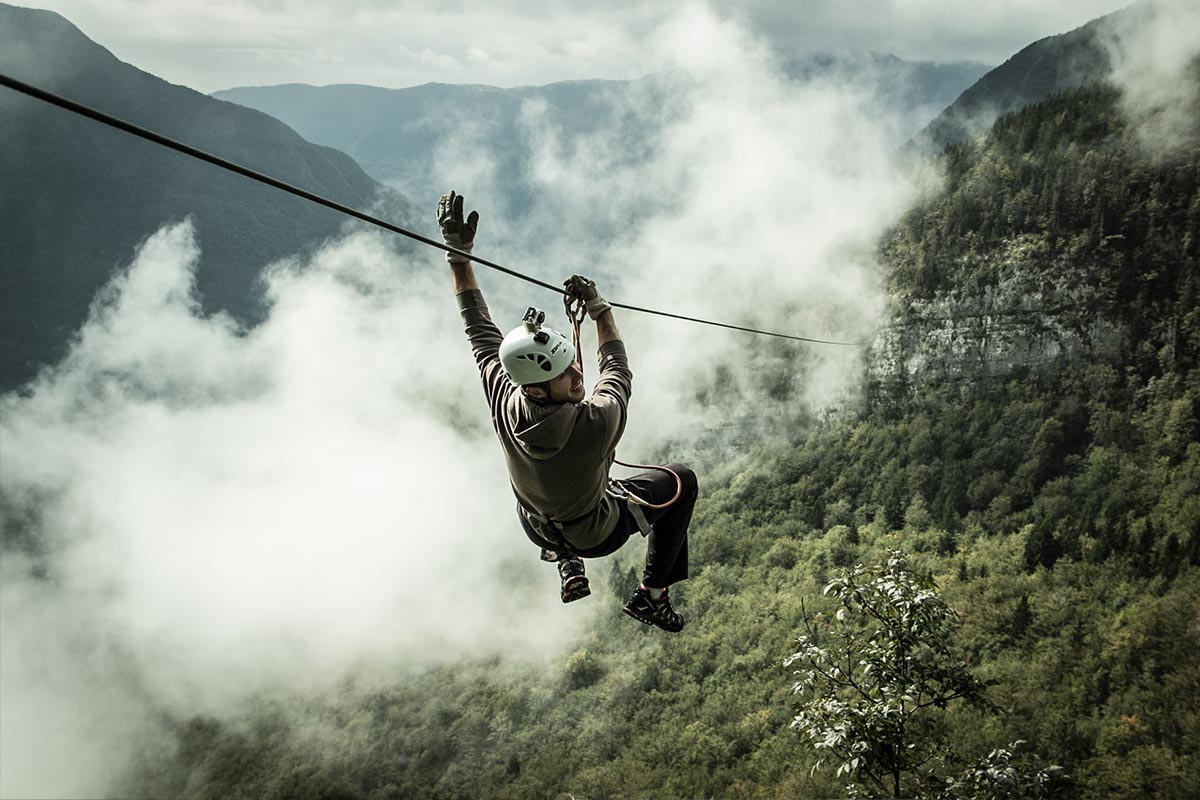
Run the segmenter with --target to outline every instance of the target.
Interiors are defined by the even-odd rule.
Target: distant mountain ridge
[[[929,121],[951,104],[966,90],[994,67],[977,61],[945,62],[907,61],[890,54],[871,52],[864,55],[820,54],[790,61],[785,66],[787,73],[797,79],[828,78],[871,87],[883,113],[895,114],[899,127],[899,139],[906,140],[928,125]]]
[[[1121,29],[1133,29],[1152,11],[1152,4],[1144,0],[1127,8],[1093,20],[1072,31],[1044,38],[1027,46],[979,79],[914,137],[912,144],[926,153],[938,152],[948,144],[984,135],[1000,116],[1040,101],[1055,93],[1105,79],[1110,75],[1113,66],[1109,45],[1119,37]]]
[[[0,389],[12,389],[61,356],[71,335],[82,323],[94,295],[119,266],[129,262],[136,244],[168,222],[192,216],[204,255],[197,279],[205,311],[225,310],[244,320],[254,320],[262,311],[259,269],[272,261],[314,245],[338,232],[346,220],[333,212],[6,89],[0,91],[0,237]],[[348,205],[365,209],[385,201],[392,219],[402,219],[408,204],[398,195],[375,182],[344,153],[307,142],[282,123],[266,115],[168,82],[122,62],[57,13],[0,4],[0,71]]]
[[[437,159],[456,156],[441,151],[447,141],[474,141],[495,167],[495,179],[509,191],[509,206],[518,207],[524,203],[520,176],[527,174],[531,156],[528,131],[522,127],[531,121],[523,116],[530,103],[544,110],[546,121],[569,136],[582,136],[599,129],[635,142],[645,137],[645,131],[669,116],[669,77],[652,76],[635,81],[586,80],[507,89],[490,86],[432,83],[400,90],[345,84],[320,87],[301,84],[238,88],[214,92],[213,97],[257,109],[284,121],[308,139],[345,151],[377,180],[427,203],[436,197]],[[416,197],[423,188],[428,196]]]
[[[432,185],[440,145],[453,130],[460,139],[464,129],[484,147],[497,167],[497,179],[515,193],[510,200],[515,207],[523,202],[519,178],[527,172],[530,155],[522,115],[532,106],[541,109],[545,122],[574,142],[596,132],[630,142],[630,158],[637,157],[636,143],[650,138],[645,134],[671,118],[676,76],[660,72],[635,80],[583,80],[514,88],[474,85],[429,84],[399,89],[344,84],[317,87],[303,84],[233,88],[213,93],[213,97],[245,105],[281,119],[306,138],[348,152],[371,176],[407,194]],[[942,64],[903,62],[893,56],[873,54],[866,56],[823,56],[793,60],[783,65],[786,75],[797,80],[822,78],[871,87],[886,112],[897,116],[902,142],[989,68],[977,63]]]

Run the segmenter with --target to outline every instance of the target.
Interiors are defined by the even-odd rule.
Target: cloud
[[[248,85],[302,82],[315,84],[354,83],[396,87],[435,82],[521,85],[600,76],[631,78],[641,74],[642,31],[667,14],[632,3],[581,6],[577,4],[465,3],[446,5],[409,2],[387,3],[364,0],[348,3],[280,3],[257,0],[147,4],[138,0],[57,0],[43,5],[67,17],[90,37],[112,50],[118,57],[162,77],[205,91]]]
[[[1200,137],[1200,124],[1196,121],[1200,106],[1200,42],[1195,33],[1200,27],[1200,6],[1191,0],[1145,0],[1121,16],[1110,29],[1105,40],[1113,63],[1112,79],[1122,90],[1123,105],[1143,144],[1153,154],[1169,153],[1186,144],[1194,144]]]
[[[944,0],[869,0],[850,4],[835,0],[806,0],[802,7],[765,0],[718,4],[738,14],[759,34],[768,37],[782,52],[881,52],[912,60],[947,61],[970,60],[998,64],[1036,40],[1072,30],[1095,18],[1129,5],[1129,0],[1068,0],[1050,5],[1032,0],[983,0],[971,3],[957,3]]]
[[[54,584],[28,580],[28,562],[9,553],[0,564],[0,690],[4,696],[0,714],[0,797],[96,797],[128,759],[135,744],[156,731],[127,650],[105,616],[94,608],[95,598]]]
[[[279,264],[271,276],[273,304],[267,323],[247,334],[224,317],[200,317],[191,286],[199,252],[189,223],[167,227],[147,241],[130,268],[100,299],[68,358],[21,395],[7,395],[0,406],[1,478],[5,513],[35,521],[38,544],[30,553],[4,552],[0,634],[3,644],[3,794],[96,795],[140,732],[149,736],[152,718],[226,712],[257,691],[317,691],[343,674],[375,665],[440,663],[481,653],[553,654],[599,606],[565,615],[557,596],[557,577],[521,535],[445,275],[415,272],[372,235],[358,234],[327,247],[308,264]],[[48,763],[77,767],[46,771]]]
[[[431,82],[480,83],[503,86],[534,85],[583,78],[633,79],[650,71],[664,30],[681,4],[547,2],[534,5],[518,0],[440,4],[362,0],[340,3],[280,3],[269,0],[151,3],[132,0],[57,0],[42,5],[63,14],[119,57],[162,77],[206,92],[237,86],[300,82],[322,85],[350,82],[398,88]],[[719,0],[705,6],[692,1],[683,8],[702,8],[751,31],[787,58],[814,52],[887,52],[912,60],[973,60],[998,63],[1037,39],[1069,30],[1126,5],[1125,0],[1068,0],[1050,5],[1029,0],[994,0],[969,4],[935,0],[872,0],[850,4],[828,0],[781,4],[773,0]]]

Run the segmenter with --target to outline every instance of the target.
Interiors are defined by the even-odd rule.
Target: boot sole
[[[660,629],[672,633],[681,631],[684,626],[682,622],[678,628],[666,627],[653,618],[643,616],[637,613],[626,606],[622,608],[622,611],[634,619],[646,625],[659,628]]]
[[[561,598],[563,603],[570,603],[588,596],[591,594],[590,586],[586,576],[576,576],[567,580],[562,587]]]

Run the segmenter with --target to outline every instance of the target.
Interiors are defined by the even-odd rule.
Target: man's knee
[[[681,488],[680,501],[689,503],[694,502],[698,494],[698,482],[694,471],[685,465],[681,464],[673,464],[668,467],[678,475],[681,483]]]

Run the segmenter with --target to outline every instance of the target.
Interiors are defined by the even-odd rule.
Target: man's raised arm
[[[438,222],[446,245],[469,254],[472,250],[479,218],[478,212],[474,211],[464,220],[463,211],[464,198],[452,191],[440,198],[438,206]],[[450,264],[455,295],[460,294],[466,291],[479,289],[470,260],[460,255],[448,252],[446,257]]]
[[[610,307],[595,319],[598,337],[598,342],[601,347],[608,342],[613,341],[620,341],[621,337],[616,325],[611,308]]]
[[[485,301],[477,283],[471,262],[463,255],[447,252],[447,259],[450,264],[455,295],[483,382],[490,409],[495,417],[511,384],[505,375],[499,359],[499,349],[503,336],[492,320]],[[471,252],[479,219],[478,213],[473,211],[464,221],[462,197],[451,192],[441,197],[438,206],[438,220],[444,240],[448,246],[466,253]]]
[[[614,444],[623,431],[627,407],[632,388],[632,373],[630,369],[624,343],[616,326],[611,306],[600,294],[594,282],[582,276],[574,275],[563,284],[568,294],[583,301],[589,317],[596,323],[599,348],[600,375],[593,389],[593,399],[606,398],[615,412],[611,417],[609,441]]]
[[[468,261],[463,263],[451,263],[451,270],[454,292],[456,295],[467,291],[479,289],[471,263]]]

